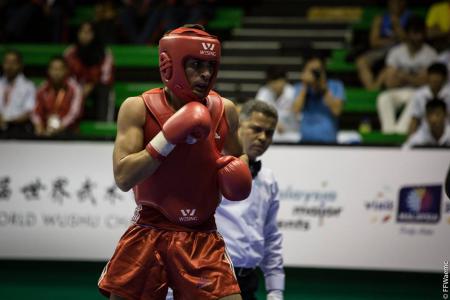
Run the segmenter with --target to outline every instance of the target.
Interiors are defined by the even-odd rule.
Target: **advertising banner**
[[[263,166],[273,169],[279,184],[281,202],[278,223],[283,235],[284,262],[288,266],[425,271],[440,271],[444,261],[450,260],[450,200],[444,195],[443,182],[450,163],[450,151],[435,149],[405,150],[394,148],[283,146],[273,145],[262,158]],[[33,259],[106,260],[111,256],[118,240],[130,223],[135,205],[132,192],[123,193],[114,184],[112,165],[112,142],[67,142],[1,141],[0,146],[0,259]]]

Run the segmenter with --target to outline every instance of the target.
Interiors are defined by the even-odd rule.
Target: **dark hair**
[[[405,26],[405,31],[408,32],[425,32],[426,29],[424,20],[422,17],[415,15],[411,15],[408,19]]]
[[[4,54],[3,59],[8,55],[15,55],[18,60],[20,65],[23,65],[23,57],[21,52],[15,49],[7,49]]]
[[[99,38],[94,25],[92,22],[85,22],[80,25],[79,30],[85,25],[89,25],[93,32],[93,39],[89,44],[85,45],[81,45],[78,38],[76,44],[76,51],[77,55],[83,64],[87,66],[91,66],[99,64],[102,62],[105,56],[105,47]]]
[[[266,70],[266,82],[268,82],[279,79],[286,79],[287,77],[286,71],[283,67],[275,65],[270,65]]]
[[[426,112],[427,114],[433,111],[440,109],[446,113],[447,111],[447,107],[446,102],[438,98],[433,98],[426,103]]]
[[[205,27],[203,25],[199,24],[186,24],[181,27],[185,28],[189,28],[196,29],[204,31],[206,31]]]
[[[427,69],[427,73],[430,74],[439,74],[443,76],[443,77],[447,77],[448,73],[448,70],[446,65],[442,63],[432,63]]]
[[[200,24],[185,24],[180,28],[185,28],[201,30],[206,32],[206,30],[204,26]],[[165,36],[169,34],[174,30],[176,29],[175,27],[175,29],[171,29],[166,31],[163,36]]]
[[[48,65],[49,67],[51,63],[52,64],[55,61],[61,61],[67,68],[67,62],[65,58],[63,56],[59,55],[55,55],[51,57],[48,63]]]
[[[322,55],[316,52],[310,52],[310,53],[304,56],[304,63],[308,62],[312,60],[317,60],[321,61],[322,65],[326,66],[325,65],[325,57]]]
[[[265,115],[266,116],[274,118],[278,121],[278,115],[277,111],[273,106],[268,104],[268,103],[258,100],[256,100],[252,99],[244,103],[241,108],[240,113],[240,121],[242,121],[246,120],[252,116],[250,115],[254,112],[259,112]]]

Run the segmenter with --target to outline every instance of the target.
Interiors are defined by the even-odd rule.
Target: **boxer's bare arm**
[[[143,128],[146,117],[146,109],[142,98],[138,97],[129,97],[122,105],[119,111],[117,123],[117,133],[113,155],[113,167],[115,180],[117,185],[121,190],[126,191],[130,189],[142,180],[154,173],[160,164],[158,160],[152,158],[143,145],[143,137],[144,133]]]
[[[238,137],[239,120],[239,116],[235,106],[233,102],[225,98],[222,98],[224,102],[224,106],[225,114],[229,127],[228,135],[225,140],[224,149],[224,153],[228,155],[232,155],[233,156],[238,157],[248,164],[248,156],[245,154],[243,154],[243,149]]]

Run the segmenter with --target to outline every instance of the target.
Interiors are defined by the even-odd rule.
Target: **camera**
[[[314,69],[311,71],[315,79],[318,80],[322,77],[321,76],[322,73],[320,69]]]

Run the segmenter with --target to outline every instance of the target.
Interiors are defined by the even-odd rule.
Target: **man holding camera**
[[[343,104],[345,100],[345,90],[342,82],[338,80],[327,79],[324,61],[321,57],[313,56],[306,61],[303,71],[300,76],[301,82],[295,86],[296,90],[296,99],[293,105],[293,109],[295,113],[301,113],[300,129],[302,142],[319,143],[336,143],[337,139],[338,125],[338,118],[342,112]]]

